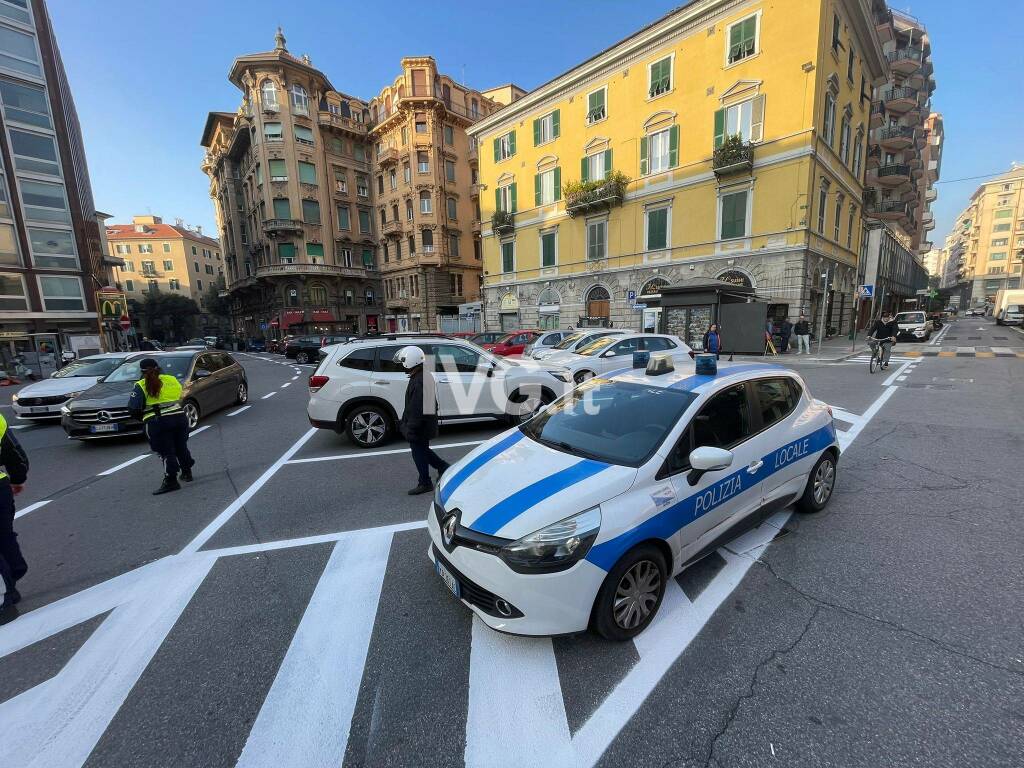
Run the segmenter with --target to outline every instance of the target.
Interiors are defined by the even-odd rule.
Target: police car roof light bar
[[[675,369],[671,357],[665,354],[660,355],[652,355],[648,363],[646,370],[646,374],[650,376],[658,376],[673,372]]]

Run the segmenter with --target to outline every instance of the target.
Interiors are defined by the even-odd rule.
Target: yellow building
[[[858,2],[731,2],[699,0],[669,14],[467,129],[479,142],[487,327],[594,325],[657,328],[659,289],[692,278],[715,278],[754,287],[777,317],[817,314],[826,295],[830,324],[846,330],[850,319],[860,241],[864,167],[872,85],[883,80],[887,66],[866,7]],[[704,334],[706,317],[696,312],[681,330],[693,340]]]
[[[147,293],[153,290],[193,298],[203,311],[210,286],[217,286],[223,275],[223,259],[218,241],[185,227],[180,221],[173,225],[164,224],[159,216],[134,216],[131,224],[107,224],[105,230],[110,256],[122,260],[123,266],[114,266],[114,277],[128,298],[143,302]]]

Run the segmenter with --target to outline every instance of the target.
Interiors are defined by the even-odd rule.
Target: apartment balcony
[[[875,218],[888,221],[896,221],[908,217],[908,205],[905,201],[899,200],[882,200],[874,203],[868,206],[868,212]]]
[[[366,137],[368,130],[368,124],[350,118],[323,111],[319,111],[317,117],[318,124],[322,127],[334,129],[353,136],[362,137]]]
[[[918,96],[919,92],[916,89],[904,86],[894,87],[888,89],[882,93],[882,101],[887,111],[895,113],[902,114],[919,109]]]
[[[895,39],[895,30],[891,11],[886,10],[875,13],[875,20],[876,32],[881,43],[885,44]]]
[[[498,211],[493,214],[491,224],[493,232],[497,235],[509,234],[513,232],[515,228],[514,219],[514,214],[506,211]]]
[[[475,166],[478,162],[479,159],[478,154],[478,144],[474,143],[469,147],[468,154],[468,159],[470,164]]]
[[[471,198],[479,198],[480,194],[484,187],[481,183],[473,183],[470,188],[470,194]]]
[[[471,231],[474,236],[480,236],[482,227],[481,223],[478,219],[471,222]]]
[[[900,74],[907,75],[915,71],[921,66],[923,59],[923,52],[920,48],[910,47],[900,47],[886,54],[887,59],[891,70]]]
[[[886,149],[892,151],[899,151],[907,148],[913,145],[915,140],[915,129],[910,126],[897,125],[884,127],[877,132],[877,139],[880,145]]]
[[[754,149],[752,144],[740,141],[728,140],[713,151],[713,170],[717,178],[737,173],[749,173],[753,168]]]
[[[386,299],[385,303],[387,310],[397,310],[408,309],[409,305],[409,297],[407,292],[401,292],[397,295]]]
[[[880,184],[891,187],[900,185],[909,181],[911,172],[909,165],[905,164],[893,164],[880,166],[876,172],[877,177]]]
[[[877,169],[881,163],[881,151],[879,146],[875,145],[870,147],[867,153],[865,166],[867,170]]]
[[[304,233],[304,228],[302,220],[290,219],[275,219],[263,220],[263,229],[267,236],[273,238],[280,234],[291,233]]]
[[[929,179],[934,182],[939,178],[939,160],[928,160],[927,169]]]
[[[926,230],[931,230],[935,228],[935,222],[933,213],[930,211],[925,211],[921,217],[921,226]]]
[[[261,278],[266,277],[311,275],[309,276],[328,276],[362,278],[366,278],[366,269],[359,267],[348,267],[336,265],[313,263],[280,263],[276,264],[260,265],[256,267],[256,276]]]
[[[884,103],[880,101],[874,101],[871,105],[869,126],[873,129],[881,126],[884,122],[886,115],[886,111]]]
[[[144,269],[139,272],[140,277],[147,279],[156,279],[160,277],[160,273],[154,270],[146,270]]]
[[[397,237],[401,237],[403,233],[403,227],[401,221],[389,220],[380,226],[380,231],[384,236]]]
[[[393,147],[389,147],[382,150],[377,156],[377,164],[382,168],[392,165],[397,165],[399,158],[399,153],[397,149]]]
[[[608,180],[602,183],[580,183],[577,189],[569,186],[564,188],[566,212],[571,217],[596,211],[609,209],[622,204],[625,194],[626,182],[624,178]]]

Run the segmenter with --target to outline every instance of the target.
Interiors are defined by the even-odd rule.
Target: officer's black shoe
[[[419,484],[414,488],[408,491],[408,495],[419,495],[433,491],[433,485],[428,483],[429,484]]]
[[[153,492],[153,495],[158,495],[173,491],[179,490],[181,487],[175,476],[165,476],[161,485],[158,489]]]
[[[187,482],[191,482],[194,480],[191,468],[181,470],[180,480]]]

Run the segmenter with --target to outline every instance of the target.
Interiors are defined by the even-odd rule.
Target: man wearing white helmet
[[[425,400],[424,369],[425,356],[421,347],[407,346],[400,349],[395,358],[411,376],[406,391],[404,409],[400,424],[400,431],[409,443],[418,474],[418,483],[416,487],[408,491],[408,495],[418,495],[434,490],[428,468],[435,467],[439,479],[449,465],[429,447],[429,441],[437,435],[438,429],[433,385],[429,387],[429,403]]]

